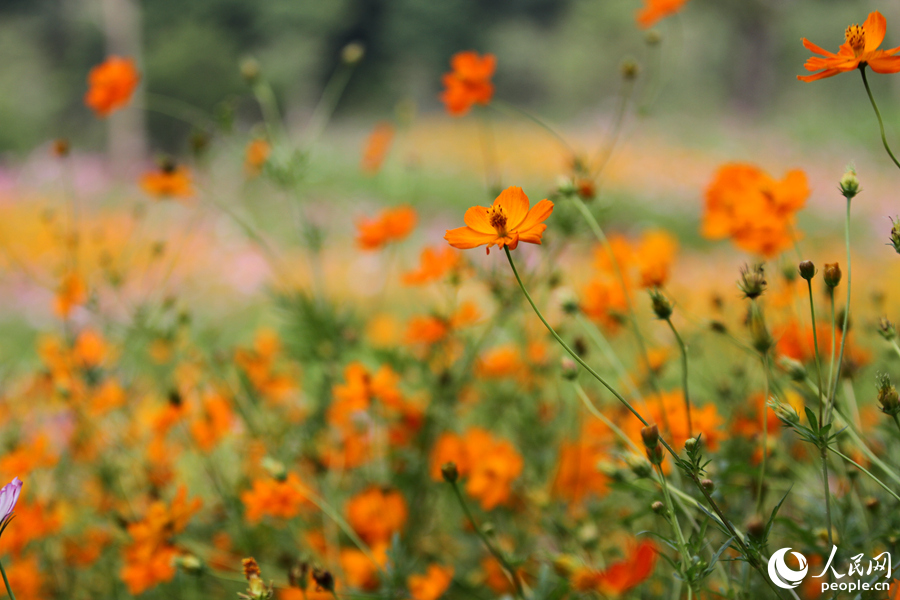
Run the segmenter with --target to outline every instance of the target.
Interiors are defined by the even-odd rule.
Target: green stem
[[[685,404],[689,437],[693,437],[693,432],[691,412],[691,404],[688,385],[688,365],[687,348],[683,340],[677,331],[669,316],[666,320],[678,343],[680,348],[682,360],[682,374],[683,392]]]
[[[509,563],[505,556],[491,541],[478,524],[463,497],[458,485],[454,480],[450,482],[455,495],[469,522],[488,550],[496,559],[507,573],[511,579],[515,587],[517,597],[524,599],[522,583],[516,571]]]
[[[8,580],[7,575],[3,566],[0,562],[0,573],[2,576],[8,595],[11,600],[17,600],[12,590]]]
[[[682,557],[682,576],[687,582],[687,572],[690,567],[691,561],[686,542],[675,512],[665,476],[660,465],[656,465],[663,494],[666,508],[669,514],[670,519],[670,523],[677,536],[679,549]],[[689,582],[689,590],[692,584]]]
[[[893,347],[899,356],[900,356],[900,344],[899,346],[896,339],[892,339],[891,342]]]
[[[522,291],[535,313],[554,338],[570,356],[610,392],[645,426],[650,425],[618,391],[614,388],[579,356],[559,335],[547,321],[534,302],[524,285],[514,263],[508,246],[503,247],[514,275]],[[665,441],[661,440],[666,449],[674,456],[678,455]]]
[[[577,319],[589,336],[601,350],[605,358],[614,368],[617,372],[620,383],[628,389],[628,391],[634,398],[643,401],[641,395],[621,361],[616,354],[609,341],[595,324],[581,314],[578,314]]]
[[[491,102],[490,106],[508,115],[515,114],[530,121],[546,131],[558,141],[568,152],[572,157],[576,157],[576,153],[570,144],[566,141],[564,137],[540,118],[525,110],[504,101],[495,99]]]
[[[650,363],[647,348],[639,326],[633,304],[620,265],[604,232],[595,218],[581,198],[574,196],[573,201],[584,217],[595,236],[604,248],[611,262],[616,277],[621,287],[626,304],[633,333],[637,341],[642,359],[647,370],[650,382],[657,394],[661,393],[656,378]]]
[[[509,263],[520,288],[536,314],[554,338],[573,359],[584,368],[600,383],[609,391],[646,427],[650,424],[636,411],[626,399],[578,356],[549,324],[539,310],[525,287],[517,270],[508,247],[504,247]],[[723,525],[738,542],[742,553],[747,559],[752,561],[752,566],[768,584],[777,593],[760,564],[752,556],[742,537],[726,517],[696,476],[692,474],[691,479],[704,496],[716,514]],[[677,452],[661,437],[660,442],[673,457],[678,458]],[[792,594],[795,598],[797,594]]]
[[[765,381],[764,395],[764,399],[762,407],[763,434],[762,441],[762,452],[760,473],[758,478],[756,512],[760,515],[763,499],[763,487],[767,463],[767,458],[768,450],[767,446],[768,438],[768,414],[767,416],[770,383],[769,374],[769,366],[768,351],[762,355]]]
[[[853,465],[866,474],[876,483],[897,500],[900,501],[900,497],[878,478],[864,467],[849,457],[832,447],[827,448],[841,458]]]
[[[866,72],[866,64],[862,63],[859,67],[865,88],[877,118],[879,124],[881,137],[884,148],[896,166],[900,169],[900,163],[891,150],[887,141],[883,121],[868,82]]]
[[[821,448],[822,471],[825,503],[828,540],[829,545],[833,545],[831,508],[830,505],[830,488],[828,479],[827,456],[827,450],[830,448],[826,441]]]
[[[823,389],[825,401],[831,396],[831,382],[834,378],[835,359],[837,326],[836,321],[836,314],[834,296],[834,289],[830,287],[828,289],[830,301],[831,315],[831,342],[830,357],[829,372],[827,381],[828,387]]]
[[[897,414],[893,414],[892,417],[898,429],[899,431],[900,429],[900,418],[899,420]]]
[[[811,278],[807,282],[813,333],[814,347],[814,352],[816,363],[818,379],[819,396],[819,420],[821,424],[824,417],[824,400],[822,394],[822,373],[816,323],[816,316],[814,304],[814,299],[811,284]]]
[[[310,120],[306,142],[307,149],[317,141],[331,117],[351,77],[356,63],[348,63],[343,61],[326,84],[319,102],[316,107]]]
[[[622,127],[624,123],[626,110],[634,88],[634,81],[631,79],[625,81],[618,106],[612,131],[607,145],[602,154],[602,158],[598,160],[597,165],[592,174],[593,178],[596,179],[600,177],[608,164],[612,156],[621,134]]]
[[[847,290],[842,329],[842,337],[836,365],[836,370],[833,381],[831,383],[831,392],[829,398],[828,405],[829,413],[834,404],[837,388],[837,384],[840,378],[842,368],[849,322],[850,305],[851,297],[851,271],[850,228],[850,214],[851,200],[847,197],[845,225],[845,242],[847,258],[847,282],[846,286]],[[825,426],[824,422],[819,426]],[[830,418],[830,413],[826,418]]]

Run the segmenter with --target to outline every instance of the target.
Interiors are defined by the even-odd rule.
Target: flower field
[[[262,59],[234,65],[244,91],[213,114],[179,97],[143,92],[146,75],[136,58],[110,54],[84,74],[82,117],[114,139],[134,114],[160,114],[189,128],[183,152],[100,155],[65,137],[51,138],[0,174],[0,484],[0,572],[9,598],[24,600],[245,598],[255,600],[618,599],[900,598],[893,566],[900,558],[900,375],[900,218],[895,197],[899,165],[885,81],[900,71],[899,35],[880,11],[827,31],[807,30],[801,44],[811,55],[789,84],[808,90],[833,77],[857,88],[859,145],[798,142],[782,131],[734,124],[695,135],[658,126],[651,108],[682,82],[624,55],[601,118],[585,128],[554,120],[499,93],[504,54],[460,47],[431,78],[440,91],[434,112],[400,101],[385,119],[339,118],[336,112],[368,49],[356,41],[342,45],[311,111],[299,117],[280,101]],[[635,1],[631,32],[651,57],[669,52],[667,32],[692,16],[694,1]]]

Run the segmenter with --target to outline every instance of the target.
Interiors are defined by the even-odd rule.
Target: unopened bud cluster
[[[765,292],[767,285],[763,264],[756,264],[752,266],[745,266],[741,268],[741,278],[738,283],[738,287],[743,293],[745,298],[754,300],[760,296]]]
[[[877,399],[883,412],[891,416],[896,416],[900,411],[900,397],[888,374],[884,373],[877,377],[878,381],[878,392]]]
[[[648,460],[654,465],[661,465],[664,457],[663,450],[660,441],[658,428],[656,424],[641,428],[641,436],[646,449]]]
[[[860,184],[854,169],[850,168],[842,177],[839,184],[839,189],[848,201],[855,197],[860,192]]]
[[[836,288],[840,283],[842,276],[842,272],[840,268],[839,263],[835,262],[836,263],[826,263],[824,266],[824,272],[823,277],[826,284],[829,288]]]

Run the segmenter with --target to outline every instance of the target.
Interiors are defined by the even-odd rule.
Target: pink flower
[[[4,529],[12,517],[12,514],[20,494],[23,482],[16,477],[11,482],[0,489],[0,523]]]

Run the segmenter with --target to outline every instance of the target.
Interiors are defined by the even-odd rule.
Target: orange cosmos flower
[[[660,20],[674,14],[680,10],[687,0],[645,0],[645,5],[637,14],[636,19],[639,26],[646,29],[652,26]]]
[[[466,51],[455,54],[451,60],[452,71],[444,75],[442,79],[445,89],[440,97],[450,115],[455,116],[461,116],[467,113],[474,104],[488,105],[493,95],[494,88],[490,80],[495,70],[496,64],[496,59],[494,55],[488,54],[481,56],[475,51]]]
[[[254,481],[251,490],[246,491],[241,494],[241,500],[246,508],[246,518],[249,523],[256,523],[266,516],[283,519],[290,519],[298,515],[303,507],[310,504],[305,492],[305,488],[296,473],[289,473],[284,481],[272,479],[263,479]]]
[[[871,12],[862,26],[855,24],[848,27],[845,31],[845,40],[836,54],[827,51],[803,38],[802,43],[805,48],[818,55],[809,58],[804,66],[807,71],[816,72],[811,75],[798,76],[799,80],[809,82],[829,77],[869,65],[876,73],[893,73],[900,72],[900,56],[893,56],[900,51],[900,47],[884,50],[877,50],[884,39],[886,28],[886,20],[879,11]]]
[[[799,170],[790,171],[783,180],[776,180],[755,165],[747,164],[728,164],[720,167],[706,192],[705,209],[701,231],[704,236],[711,239],[731,238],[734,243],[743,250],[761,255],[768,258],[776,255],[793,243],[793,225],[796,212],[803,207],[810,192],[805,174]]]
[[[661,230],[657,230],[644,233],[636,252],[641,286],[645,288],[661,287],[665,285],[669,277],[674,255],[678,247],[677,240],[668,232]]]
[[[483,510],[489,510],[510,500],[512,483],[521,474],[524,464],[522,457],[509,441],[495,438],[486,430],[479,428],[472,428],[462,436],[450,433],[446,433],[441,436],[433,449],[430,462],[430,475],[436,481],[442,481],[441,467],[448,462],[455,463],[461,477],[467,477],[465,489],[468,495],[479,500]]]
[[[587,568],[579,569],[572,574],[572,586],[579,591],[595,591],[605,596],[618,596],[635,587],[651,576],[655,567],[656,559],[656,550],[652,542],[644,541],[631,548],[626,558],[610,565],[604,571],[598,571]]]
[[[452,567],[446,567],[431,563],[428,567],[425,575],[413,575],[409,576],[407,581],[410,594],[413,600],[438,600],[448,588],[453,578],[454,570]]]
[[[192,185],[190,171],[184,166],[179,166],[167,160],[159,169],[145,174],[141,179],[140,184],[143,190],[150,195],[158,198],[173,197],[188,198],[194,195],[194,189]]]
[[[374,250],[379,249],[392,242],[400,241],[406,238],[416,225],[417,217],[416,211],[409,207],[398,207],[383,211],[376,219],[365,218],[357,224],[357,241],[360,248],[364,250]]]
[[[444,247],[439,249],[425,248],[420,255],[420,267],[403,275],[403,283],[407,285],[419,285],[440,280],[448,274],[458,271],[462,262],[462,255],[451,247]]]
[[[74,307],[84,304],[87,300],[87,287],[83,279],[76,272],[70,272],[62,280],[57,290],[55,301],[55,310],[57,315],[64,319],[68,317]]]
[[[375,487],[371,487],[355,496],[348,502],[346,509],[347,521],[360,537],[370,545],[389,542],[394,533],[400,532],[406,523],[408,512],[406,503],[402,495],[396,490],[387,490]]]
[[[106,117],[114,111],[127,105],[140,80],[140,75],[136,68],[133,59],[111,56],[106,61],[92,69],[88,76],[89,89],[84,98],[85,104],[96,112],[99,118]]]
[[[506,189],[496,198],[491,207],[474,206],[465,211],[464,220],[467,226],[447,231],[444,238],[451,246],[461,249],[471,249],[485,244],[488,255],[492,245],[499,247],[506,246],[510,249],[515,249],[520,241],[541,245],[542,235],[547,226],[542,222],[550,216],[554,207],[553,203],[546,199],[540,201],[533,207],[529,208],[530,203],[522,188],[513,186]]]
[[[258,176],[261,172],[271,153],[271,146],[268,141],[258,138],[248,143],[245,152],[244,168],[247,175],[251,177]]]
[[[367,139],[362,158],[361,165],[361,169],[368,174],[373,175],[379,171],[384,160],[389,150],[394,137],[394,130],[391,124],[387,122],[380,122],[375,126]]]

